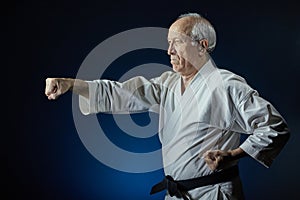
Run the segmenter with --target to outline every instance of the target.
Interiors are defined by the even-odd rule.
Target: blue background
[[[48,101],[44,94],[45,81],[46,77],[75,77],[82,62],[91,50],[104,40],[113,35],[132,28],[152,26],[168,28],[178,15],[187,12],[197,12],[208,18],[215,26],[218,36],[217,46],[212,56],[219,67],[228,69],[246,78],[249,84],[274,105],[285,118],[290,126],[292,135],[289,141],[269,170],[249,157],[240,161],[240,168],[246,199],[250,200],[285,199],[297,199],[299,184],[298,164],[300,160],[299,148],[300,116],[299,118],[300,32],[299,23],[300,17],[296,1],[287,0],[279,2],[265,3],[261,1],[242,1],[234,3],[230,1],[131,1],[125,2],[112,0],[107,2],[95,1],[39,1],[16,1],[16,5],[7,9],[2,15],[5,21],[3,49],[9,54],[5,58],[9,64],[2,73],[5,77],[3,85],[4,103],[4,118],[10,120],[4,124],[7,128],[2,134],[1,156],[4,160],[2,165],[4,174],[3,189],[11,198],[16,197],[36,199],[83,199],[88,200],[135,199],[163,199],[164,192],[149,196],[150,187],[164,176],[162,170],[148,173],[136,174],[121,172],[107,167],[94,158],[83,145],[77,133],[72,117],[72,95],[68,93],[55,101]],[[126,55],[113,64],[105,74],[106,78],[116,79],[132,67],[157,60],[157,62],[169,65],[168,57],[164,52],[150,51],[139,51]],[[145,152],[160,148],[156,137],[145,140],[129,138],[114,126],[111,116],[99,114],[98,118],[114,131],[110,132],[108,137],[117,145],[135,152]],[[137,114],[132,116],[137,124],[145,125],[150,122],[147,114]],[[15,50],[9,50],[15,44]]]

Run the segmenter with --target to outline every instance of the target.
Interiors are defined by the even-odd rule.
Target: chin
[[[180,66],[176,65],[174,65],[172,66],[173,70],[173,71],[178,72],[180,72]]]

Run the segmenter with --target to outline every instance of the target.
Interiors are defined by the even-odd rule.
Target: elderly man
[[[169,28],[168,39],[169,46],[168,51],[173,70],[164,73],[159,77],[148,80],[142,77],[135,77],[122,83],[106,80],[85,81],[76,79],[54,78],[47,78],[45,92],[49,99],[55,99],[69,90],[79,94],[80,108],[84,114],[107,112],[115,113],[124,111],[135,112],[149,110],[152,106],[159,105],[160,110],[159,131],[159,137],[162,145],[163,161],[164,170],[166,178],[152,188],[151,194],[167,189],[166,199],[243,199],[242,185],[239,177],[237,165],[239,159],[245,156],[250,156],[268,168],[289,139],[289,132],[286,122],[271,103],[260,97],[258,93],[248,85],[243,78],[229,71],[217,68],[209,54],[213,50],[216,44],[216,33],[210,22],[198,14],[194,13],[188,13],[180,16]],[[249,134],[246,140],[240,145],[240,133]]]

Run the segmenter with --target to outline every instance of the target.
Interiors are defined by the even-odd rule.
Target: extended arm
[[[161,81],[167,79],[170,73],[165,73],[160,77],[154,78],[150,80],[140,76],[134,77],[122,83],[116,81],[106,80],[100,80],[86,81],[78,79],[64,78],[46,78],[46,84],[45,93],[49,100],[57,99],[61,95],[69,91],[73,91],[74,93],[79,95],[79,107],[83,114],[89,114],[102,112],[109,113],[122,113],[143,112],[149,110],[154,111],[151,109],[160,103]]]
[[[79,105],[81,110],[83,114],[89,114],[102,112],[103,113],[123,113],[144,112],[148,110],[153,106],[159,104],[160,98],[160,87],[155,80],[148,80],[140,76],[138,76],[121,83],[116,81],[106,80],[101,80],[87,81],[89,93],[89,98],[85,98],[81,94],[79,97]]]

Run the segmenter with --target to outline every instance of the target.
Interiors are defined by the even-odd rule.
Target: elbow
[[[288,127],[287,129],[284,135],[285,135],[286,141],[286,142],[290,139],[291,135],[290,129]]]
[[[282,130],[284,136],[286,140],[286,142],[290,139],[291,135],[291,131],[287,124],[286,123],[282,123],[284,124],[283,132]]]
[[[279,144],[277,145],[282,147],[280,148],[282,148],[287,144],[290,139],[291,135],[291,131],[290,130],[286,125],[285,129],[283,129],[280,133],[280,142],[278,141]]]
[[[282,121],[281,122],[273,126],[270,126],[271,130],[277,133],[276,135],[280,135],[281,138],[287,142],[291,136],[291,132],[289,127],[288,126],[286,122]]]

